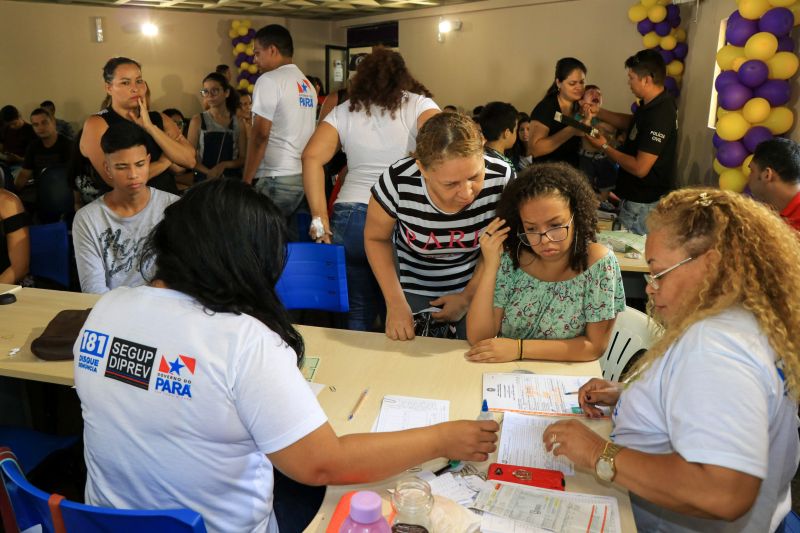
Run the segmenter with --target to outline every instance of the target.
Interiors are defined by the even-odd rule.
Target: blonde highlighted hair
[[[681,337],[692,324],[734,306],[740,306],[752,313],[777,356],[779,366],[784,374],[788,389],[796,399],[800,390],[800,342],[797,335],[800,329],[800,240],[795,232],[768,207],[736,193],[708,188],[688,188],[672,192],[661,200],[649,216],[647,223],[649,231],[664,231],[668,246],[683,248],[691,258],[712,252],[712,266],[696,294],[688,296],[676,314],[676,322],[669,324],[664,334],[635,366],[629,379],[634,379]]]
[[[429,168],[449,159],[464,157],[483,156],[483,139],[480,131],[475,123],[470,117],[457,113],[439,113],[427,120],[418,133],[416,141],[416,149],[412,154],[424,167]]]

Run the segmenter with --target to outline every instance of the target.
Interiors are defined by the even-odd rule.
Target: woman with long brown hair
[[[594,469],[600,479],[617,482],[629,490],[639,531],[774,531],[791,506],[790,483],[798,465],[797,399],[800,388],[800,301],[800,248],[794,231],[764,205],[734,193],[712,189],[681,189],[663,198],[649,215],[646,259],[652,274],[646,275],[651,314],[666,327],[664,335],[650,348],[623,385],[594,378],[579,390],[579,401],[589,416],[601,415],[598,405],[613,406],[612,442],[606,441],[579,421],[553,423],[544,433],[544,444],[557,455],[565,455],[580,467]]]
[[[361,62],[351,83],[348,100],[338,106],[322,120],[302,154],[304,186],[313,219],[319,219],[324,230],[319,234],[312,227],[312,237],[318,242],[341,244],[345,246],[349,298],[348,329],[369,330],[378,315],[383,314],[381,293],[365,255],[363,234],[371,188],[388,167],[414,150],[418,129],[431,117],[440,111],[430,92],[410,74],[400,53],[378,47]],[[323,166],[331,159],[340,147],[347,156],[348,169],[335,204],[335,215],[331,224],[326,202]]]

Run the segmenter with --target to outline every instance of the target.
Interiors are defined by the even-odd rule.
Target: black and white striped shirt
[[[460,292],[470,280],[480,254],[479,235],[495,216],[496,206],[505,186],[514,175],[512,168],[502,159],[484,154],[486,172],[482,190],[471,204],[458,213],[445,213],[433,204],[424,180],[413,157],[399,160],[384,172],[372,189],[372,195],[390,216],[397,220],[393,240],[398,259],[401,286],[405,292],[432,297]]]

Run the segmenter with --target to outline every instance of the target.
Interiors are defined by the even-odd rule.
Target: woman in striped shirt
[[[436,308],[430,318],[455,326],[459,338],[466,338],[464,317],[476,286],[474,274],[479,267],[480,249],[479,236],[495,216],[496,205],[505,186],[513,176],[513,170],[504,160],[484,154],[481,135],[471,118],[459,114],[445,113],[431,117],[418,132],[416,150],[412,156],[398,161],[386,170],[372,189],[364,235],[367,255],[386,302],[386,335],[394,340],[411,340],[414,336],[414,314]]]

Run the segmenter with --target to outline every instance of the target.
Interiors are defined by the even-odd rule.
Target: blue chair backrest
[[[60,503],[61,516],[67,532],[94,533],[108,532],[121,533],[140,533],[146,531],[161,533],[206,533],[206,529],[203,519],[199,513],[186,509],[162,510],[155,511],[121,510],[95,507],[65,500]]]
[[[144,531],[151,531],[161,533],[206,533],[204,522],[199,513],[186,509],[162,510],[155,511],[121,510],[95,507],[66,500],[61,498],[56,509],[52,515],[49,503],[51,495],[38,489],[29,483],[20,469],[15,457],[8,448],[0,448],[0,478],[9,498],[18,529],[23,530],[40,524],[44,533],[56,533],[60,530],[69,533],[102,533],[112,531],[116,533],[138,533]]]
[[[44,533],[55,533],[48,503],[50,495],[36,488],[27,481],[14,456],[8,448],[0,448],[0,478],[7,494],[11,505],[18,529],[24,530],[40,524]]]
[[[30,226],[30,273],[35,276],[39,276],[61,284],[66,288],[70,287],[69,264],[69,246],[66,223],[62,222]]]
[[[349,309],[344,250],[341,245],[333,245],[309,243],[288,243],[287,248],[287,264],[276,286],[277,294],[287,309],[313,309],[337,312],[345,312]]]

